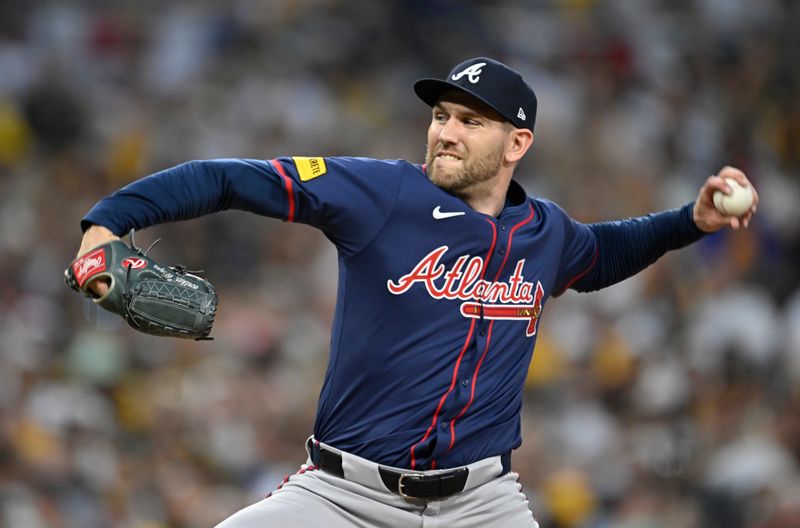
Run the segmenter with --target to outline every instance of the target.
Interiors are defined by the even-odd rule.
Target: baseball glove
[[[163,266],[147,256],[147,252],[135,246],[132,231],[130,247],[121,240],[115,240],[97,247],[74,260],[65,271],[65,280],[71,288],[90,297],[103,308],[119,315],[134,329],[153,335],[203,340],[212,339],[208,337],[213,325],[218,299],[213,286],[206,280],[186,271],[182,266]],[[108,292],[100,298],[87,287],[96,278],[106,278],[110,283]]]

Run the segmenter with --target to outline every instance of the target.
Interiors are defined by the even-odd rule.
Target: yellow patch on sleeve
[[[324,158],[320,157],[292,157],[293,160],[297,169],[301,181],[308,181],[325,174],[327,170]]]

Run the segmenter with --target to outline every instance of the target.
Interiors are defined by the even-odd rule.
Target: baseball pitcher
[[[131,230],[233,209],[317,227],[337,246],[339,267],[338,300],[331,335],[329,364],[320,396],[313,433],[307,441],[308,461],[270,496],[222,521],[220,528],[293,527],[537,527],[513,468],[511,452],[521,444],[520,419],[523,385],[537,338],[538,322],[550,299],[569,289],[586,292],[610,286],[639,272],[668,251],[681,248],[716,230],[746,228],[756,210],[757,195],[744,215],[727,217],[714,208],[713,192],[731,193],[726,177],[748,186],[744,173],[728,166],[704,182],[693,204],[639,218],[592,224],[577,223],[552,201],[528,195],[512,175],[532,145],[537,103],[535,93],[516,71],[490,58],[474,58],[457,65],[445,79],[421,79],[414,84],[415,93],[432,108],[425,163],[350,157],[281,157],[269,160],[227,159],[188,162],[138,180],[99,201],[82,220],[84,238],[76,260],[70,267],[71,284],[102,302],[117,294],[113,309],[151,333],[206,339],[216,305],[216,293],[197,277],[166,266],[150,277],[133,275],[159,264],[127,260],[146,257],[143,251],[116,240]],[[109,243],[133,254],[116,258],[108,250]]]

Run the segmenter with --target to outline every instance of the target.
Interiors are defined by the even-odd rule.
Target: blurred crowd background
[[[336,277],[336,254],[325,238],[312,229],[234,211],[146,230],[137,236],[140,246],[164,238],[152,251],[154,258],[204,269],[222,298],[213,341],[200,343],[145,337],[65,288],[61,273],[80,245],[79,219],[100,197],[141,176],[193,158],[237,157],[270,159],[279,155],[355,155],[423,161],[429,109],[414,96],[410,84],[419,77],[441,75],[470,55],[491,55],[522,71],[540,97],[535,142],[517,177],[529,193],[554,199],[579,221],[591,222],[640,215],[690,202],[704,179],[727,163],[745,169],[762,199],[749,231],[720,233],[666,257],[641,274],[608,290],[588,295],[571,292],[545,306],[523,414],[524,446],[514,453],[514,465],[542,528],[786,528],[800,526],[800,33],[800,3],[790,0],[587,0],[489,1],[423,0],[47,1],[3,0],[0,7],[0,527],[22,528],[206,528],[271,491],[303,462],[326,362]]]

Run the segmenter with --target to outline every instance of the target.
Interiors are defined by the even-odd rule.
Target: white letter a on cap
[[[484,62],[480,62],[469,66],[462,71],[458,73],[451,76],[452,81],[457,81],[467,74],[469,82],[474,84],[478,82],[480,78],[479,76],[482,72],[481,68],[487,64]]]

